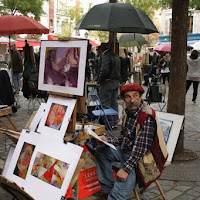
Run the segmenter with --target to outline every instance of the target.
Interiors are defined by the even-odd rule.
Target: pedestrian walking
[[[200,80],[200,58],[198,56],[198,51],[194,50],[191,53],[191,54],[187,61],[187,68],[188,66],[187,75],[186,90],[186,94],[189,88],[190,88],[191,84],[193,84],[193,93],[192,104],[195,104],[196,102],[197,95],[199,82]]]

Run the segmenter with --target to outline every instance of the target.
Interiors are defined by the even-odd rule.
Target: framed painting
[[[173,156],[176,146],[180,132],[182,125],[184,117],[183,115],[171,114],[173,113],[160,112],[156,111],[156,114],[160,122],[161,127],[163,132],[164,139],[166,143],[167,146],[168,156],[167,162],[171,162],[173,157]]]
[[[15,148],[11,159],[10,160],[9,164],[7,162],[7,165],[9,165],[8,168],[4,173],[5,173],[5,177],[17,183],[20,187],[24,187],[26,178],[27,176],[27,172],[30,166],[30,162],[32,158],[33,153],[36,145],[39,139],[40,135],[38,134],[32,133],[34,132],[27,133],[26,130],[22,130],[20,137],[17,144]]]
[[[41,134],[50,135],[61,139],[62,141],[64,136],[70,120],[76,101],[76,99],[59,96],[54,95],[50,95],[48,99],[45,111],[43,116],[39,124],[37,132],[40,132]]]
[[[42,41],[41,44],[40,65],[39,76],[39,84],[38,86],[40,90],[50,91],[52,92],[68,94],[83,96],[84,89],[86,61],[88,40],[71,40],[69,41]]]
[[[34,197],[34,199],[41,200],[47,199],[52,200],[60,200],[65,194],[75,170],[83,150],[83,148],[77,145],[68,142],[67,144],[62,143],[58,140],[51,136],[46,137],[45,135],[41,135],[40,140],[37,145],[34,152],[33,157],[30,164],[31,167],[29,168],[26,182],[27,182],[25,189],[30,195]]]

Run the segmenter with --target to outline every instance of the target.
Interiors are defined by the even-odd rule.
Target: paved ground
[[[167,200],[200,200],[200,168],[199,170],[200,162],[200,105],[200,97],[197,98],[197,103],[194,105],[191,104],[192,87],[191,87],[186,97],[185,125],[184,144],[184,149],[190,150],[198,155],[198,158],[194,160],[182,161],[173,161],[171,165],[166,167],[159,181],[165,193]],[[18,100],[21,107],[18,109],[17,113],[11,115],[11,117],[16,124],[20,130],[24,127],[30,116],[32,112],[32,109],[27,112],[28,106],[28,101],[20,93]],[[9,147],[12,142],[3,135],[0,142],[0,151],[1,165],[6,158]],[[144,194],[140,196],[142,200],[148,200],[158,195],[158,191],[154,183],[144,192]],[[13,198],[7,193],[0,188],[0,200],[9,200]],[[85,198],[85,200],[89,200],[96,199],[95,195]],[[153,104],[152,107],[157,110],[159,110],[158,104]],[[39,105],[37,102],[35,109],[37,109]],[[129,199],[134,199],[133,194]],[[1,118],[1,120],[6,120],[5,118]]]

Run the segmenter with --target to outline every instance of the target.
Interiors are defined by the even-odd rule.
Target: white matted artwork
[[[50,95],[48,99],[46,107],[45,112],[41,120],[38,128],[38,132],[41,132],[39,133],[47,135],[51,135],[54,137],[60,138],[62,141],[69,123],[76,101],[76,99],[65,97],[53,95]]]
[[[15,148],[16,147],[12,144],[11,144],[7,155],[6,162],[5,160],[4,166],[2,172],[2,176],[6,176],[8,168],[10,164],[11,159],[13,155]]]
[[[29,127],[29,130],[32,131],[36,131],[36,130],[43,115],[44,115],[47,104],[45,103],[41,103],[41,104],[38,110],[37,111],[37,112],[34,117]]]
[[[69,94],[83,96],[84,89],[86,61],[88,40],[75,40],[73,41],[42,41],[41,44],[40,65],[39,76],[39,84],[38,86],[40,90],[52,91],[53,92]]]
[[[183,115],[171,114],[173,113],[160,112],[156,111],[156,114],[160,122],[162,128],[165,141],[167,145],[168,157],[167,162],[171,162],[173,157],[173,156],[176,146],[179,136],[183,121],[184,117]]]
[[[36,145],[39,139],[40,135],[32,132],[28,133],[23,129],[20,135],[20,137],[17,144],[12,157],[8,168],[6,171],[4,176],[9,179],[13,181],[19,185],[20,187],[24,187],[27,175],[27,172],[30,166],[30,162],[32,158],[33,153]]]
[[[66,192],[79,160],[83,150],[83,148],[77,145],[68,142],[67,144],[62,143],[58,140],[51,136],[46,137],[45,135],[41,135],[40,140],[37,145],[34,152],[27,175],[25,190],[35,199],[40,200],[48,199],[49,200],[60,200],[62,196],[64,196]]]

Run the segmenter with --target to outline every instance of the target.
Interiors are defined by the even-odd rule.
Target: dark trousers
[[[191,85],[193,82],[193,96],[192,101],[196,101],[197,94],[199,82],[197,81],[195,81],[187,80],[186,85],[186,94]]]
[[[168,81],[169,84],[169,77],[170,73],[162,73],[163,84],[165,84],[166,78]]]
[[[99,92],[99,96],[102,104],[105,109],[107,109],[111,108],[117,111],[118,113],[118,104],[117,100],[118,98],[119,81],[117,80],[108,80],[100,84]],[[117,116],[112,116],[108,117],[109,122],[111,126],[116,126],[118,123],[118,116],[116,115]]]

